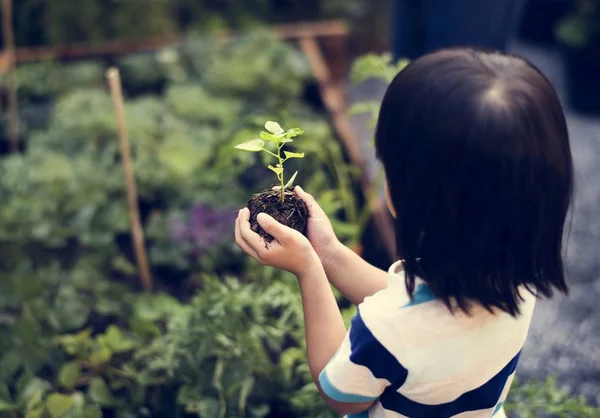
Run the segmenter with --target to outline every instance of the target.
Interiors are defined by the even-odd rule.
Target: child
[[[263,264],[287,270],[298,276],[304,309],[309,367],[323,398],[337,412],[353,417],[389,418],[504,417],[503,407],[528,331],[536,297],[551,297],[554,289],[566,294],[562,255],[563,228],[570,203],[573,178],[569,141],[565,119],[557,95],[546,78],[526,60],[506,54],[469,49],[440,50],[417,59],[396,76],[384,97],[376,131],[376,152],[384,167],[387,181],[386,195],[390,211],[394,215],[398,259],[386,273],[368,264],[338,241],[324,212],[299,186],[295,190],[309,208],[308,239],[263,213],[258,222],[277,240],[267,249],[249,225],[249,210],[242,209],[236,221],[236,241],[243,250]],[[347,334],[329,283],[359,307]]]

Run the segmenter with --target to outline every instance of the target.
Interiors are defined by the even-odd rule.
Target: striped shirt
[[[436,299],[425,282],[419,279],[412,300],[407,293],[401,263],[390,266],[387,288],[365,299],[352,321],[350,329],[336,354],[319,376],[320,385],[327,396],[339,402],[375,402],[368,411],[347,418],[391,418],[410,417],[444,418],[453,417],[468,418],[491,417],[498,418],[505,417],[503,407],[528,331],[536,298],[526,290],[520,291],[524,300],[520,305],[521,313],[516,319],[501,311],[492,313],[480,306],[473,306],[469,315],[459,310],[451,313],[441,301]]]

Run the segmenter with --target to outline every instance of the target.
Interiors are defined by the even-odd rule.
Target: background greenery
[[[14,26],[16,31],[17,44],[27,46],[59,44],[73,42],[94,42],[109,39],[139,38],[171,34],[176,31],[206,31],[233,28],[250,28],[262,23],[341,18],[354,19],[363,15],[367,9],[367,3],[362,0],[249,0],[245,1],[227,0],[208,0],[204,1],[190,0],[109,0],[101,2],[94,0],[82,0],[75,2],[68,0],[20,0],[15,2]]]
[[[54,417],[215,416],[329,416],[310,381],[304,358],[302,317],[295,280],[285,273],[256,267],[232,244],[232,228],[235,210],[243,206],[251,194],[270,186],[271,176],[256,155],[234,151],[233,145],[254,137],[268,118],[280,121],[285,127],[300,126],[307,132],[297,143],[308,156],[299,168],[298,181],[314,194],[333,218],[337,232],[348,243],[357,242],[360,207],[352,190],[353,174],[317,104],[303,99],[310,77],[306,61],[295,49],[274,39],[269,33],[255,32],[228,44],[192,38],[175,47],[152,54],[125,56],[118,59],[127,96],[126,112],[138,183],[140,203],[156,290],[152,295],[139,293],[130,239],[121,165],[118,154],[112,103],[103,83],[104,62],[94,61],[73,63],[41,62],[18,67],[24,153],[4,156],[0,161],[0,253],[0,411],[7,416]]]
[[[334,417],[319,398],[306,364],[301,304],[293,276],[257,265],[239,252],[231,241],[234,213],[254,193],[271,185],[272,177],[255,154],[234,152],[233,145],[252,138],[267,119],[279,120],[285,128],[299,126],[307,132],[296,144],[308,154],[299,167],[298,181],[314,194],[334,222],[337,234],[351,246],[360,238],[363,215],[361,203],[353,192],[355,174],[348,165],[318,102],[307,100],[306,89],[312,83],[306,62],[296,50],[259,30],[230,43],[191,37],[177,46],[154,53],[75,63],[39,62],[18,67],[20,110],[25,152],[1,157],[0,163],[0,416],[41,418],[146,417]],[[126,115],[131,138],[142,216],[156,289],[151,295],[140,292],[129,233],[127,209],[111,101],[104,84],[104,68],[113,60],[120,67],[127,96]],[[598,410],[558,388],[552,380],[517,384],[506,407],[524,417],[548,413],[558,416],[598,417]],[[86,0],[60,10],[70,36],[102,16]],[[360,81],[373,76],[386,78],[397,69],[388,57],[368,56],[356,65],[355,78]],[[355,310],[339,297],[347,322]],[[114,22],[127,22],[134,18],[130,12]],[[376,103],[363,104],[363,111],[372,112]],[[69,40],[56,32],[51,42]],[[120,36],[107,30],[92,36]],[[111,7],[127,7],[127,2],[115,3]],[[158,9],[167,3],[155,2]]]

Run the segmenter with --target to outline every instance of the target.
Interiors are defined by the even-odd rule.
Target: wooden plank
[[[76,43],[52,47],[20,48],[15,51],[15,55],[17,63],[48,59],[77,59],[95,56],[124,54],[157,50],[166,47],[174,45],[181,41],[182,37],[176,34],[172,34],[167,36],[134,40],[118,40],[99,43]],[[344,37],[350,32],[346,23],[342,21],[324,21],[322,22],[306,22],[274,26],[273,29],[276,34],[283,39],[295,39],[309,36],[314,37]],[[235,37],[235,33],[221,33],[221,38],[226,39]]]
[[[124,54],[157,50],[174,44],[179,41],[179,37],[175,36],[169,36],[160,38],[151,38],[140,40],[120,41],[111,41],[100,43],[80,43],[63,45],[54,47],[20,48],[16,50],[16,59],[18,63],[50,59],[73,59],[90,57],[95,56]]]
[[[373,186],[367,174],[364,157],[347,116],[347,108],[345,98],[341,88],[332,82],[329,70],[316,39],[312,37],[303,37],[298,40],[301,49],[307,58],[312,71],[319,85],[323,101],[332,119],[333,125],[341,140],[352,164],[359,169],[361,174],[359,181],[364,195],[368,197]],[[395,259],[395,239],[392,219],[386,207],[379,200],[373,203],[372,214],[376,229],[391,260]]]

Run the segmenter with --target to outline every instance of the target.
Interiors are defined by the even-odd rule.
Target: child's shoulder
[[[458,309],[450,311],[442,301],[436,298],[424,281],[418,280],[412,299],[407,292],[403,272],[397,262],[389,270],[387,287],[364,300],[359,306],[359,314],[365,325],[377,340],[389,350],[400,356],[416,349],[420,351],[426,348],[433,356],[442,346],[446,352],[452,347],[459,351],[468,345],[475,342],[485,345],[496,346],[504,344],[508,341],[514,341],[518,344],[522,344],[526,338],[536,298],[524,289],[522,293],[521,314],[515,318],[504,312],[491,312],[481,306],[475,305],[466,313]]]

